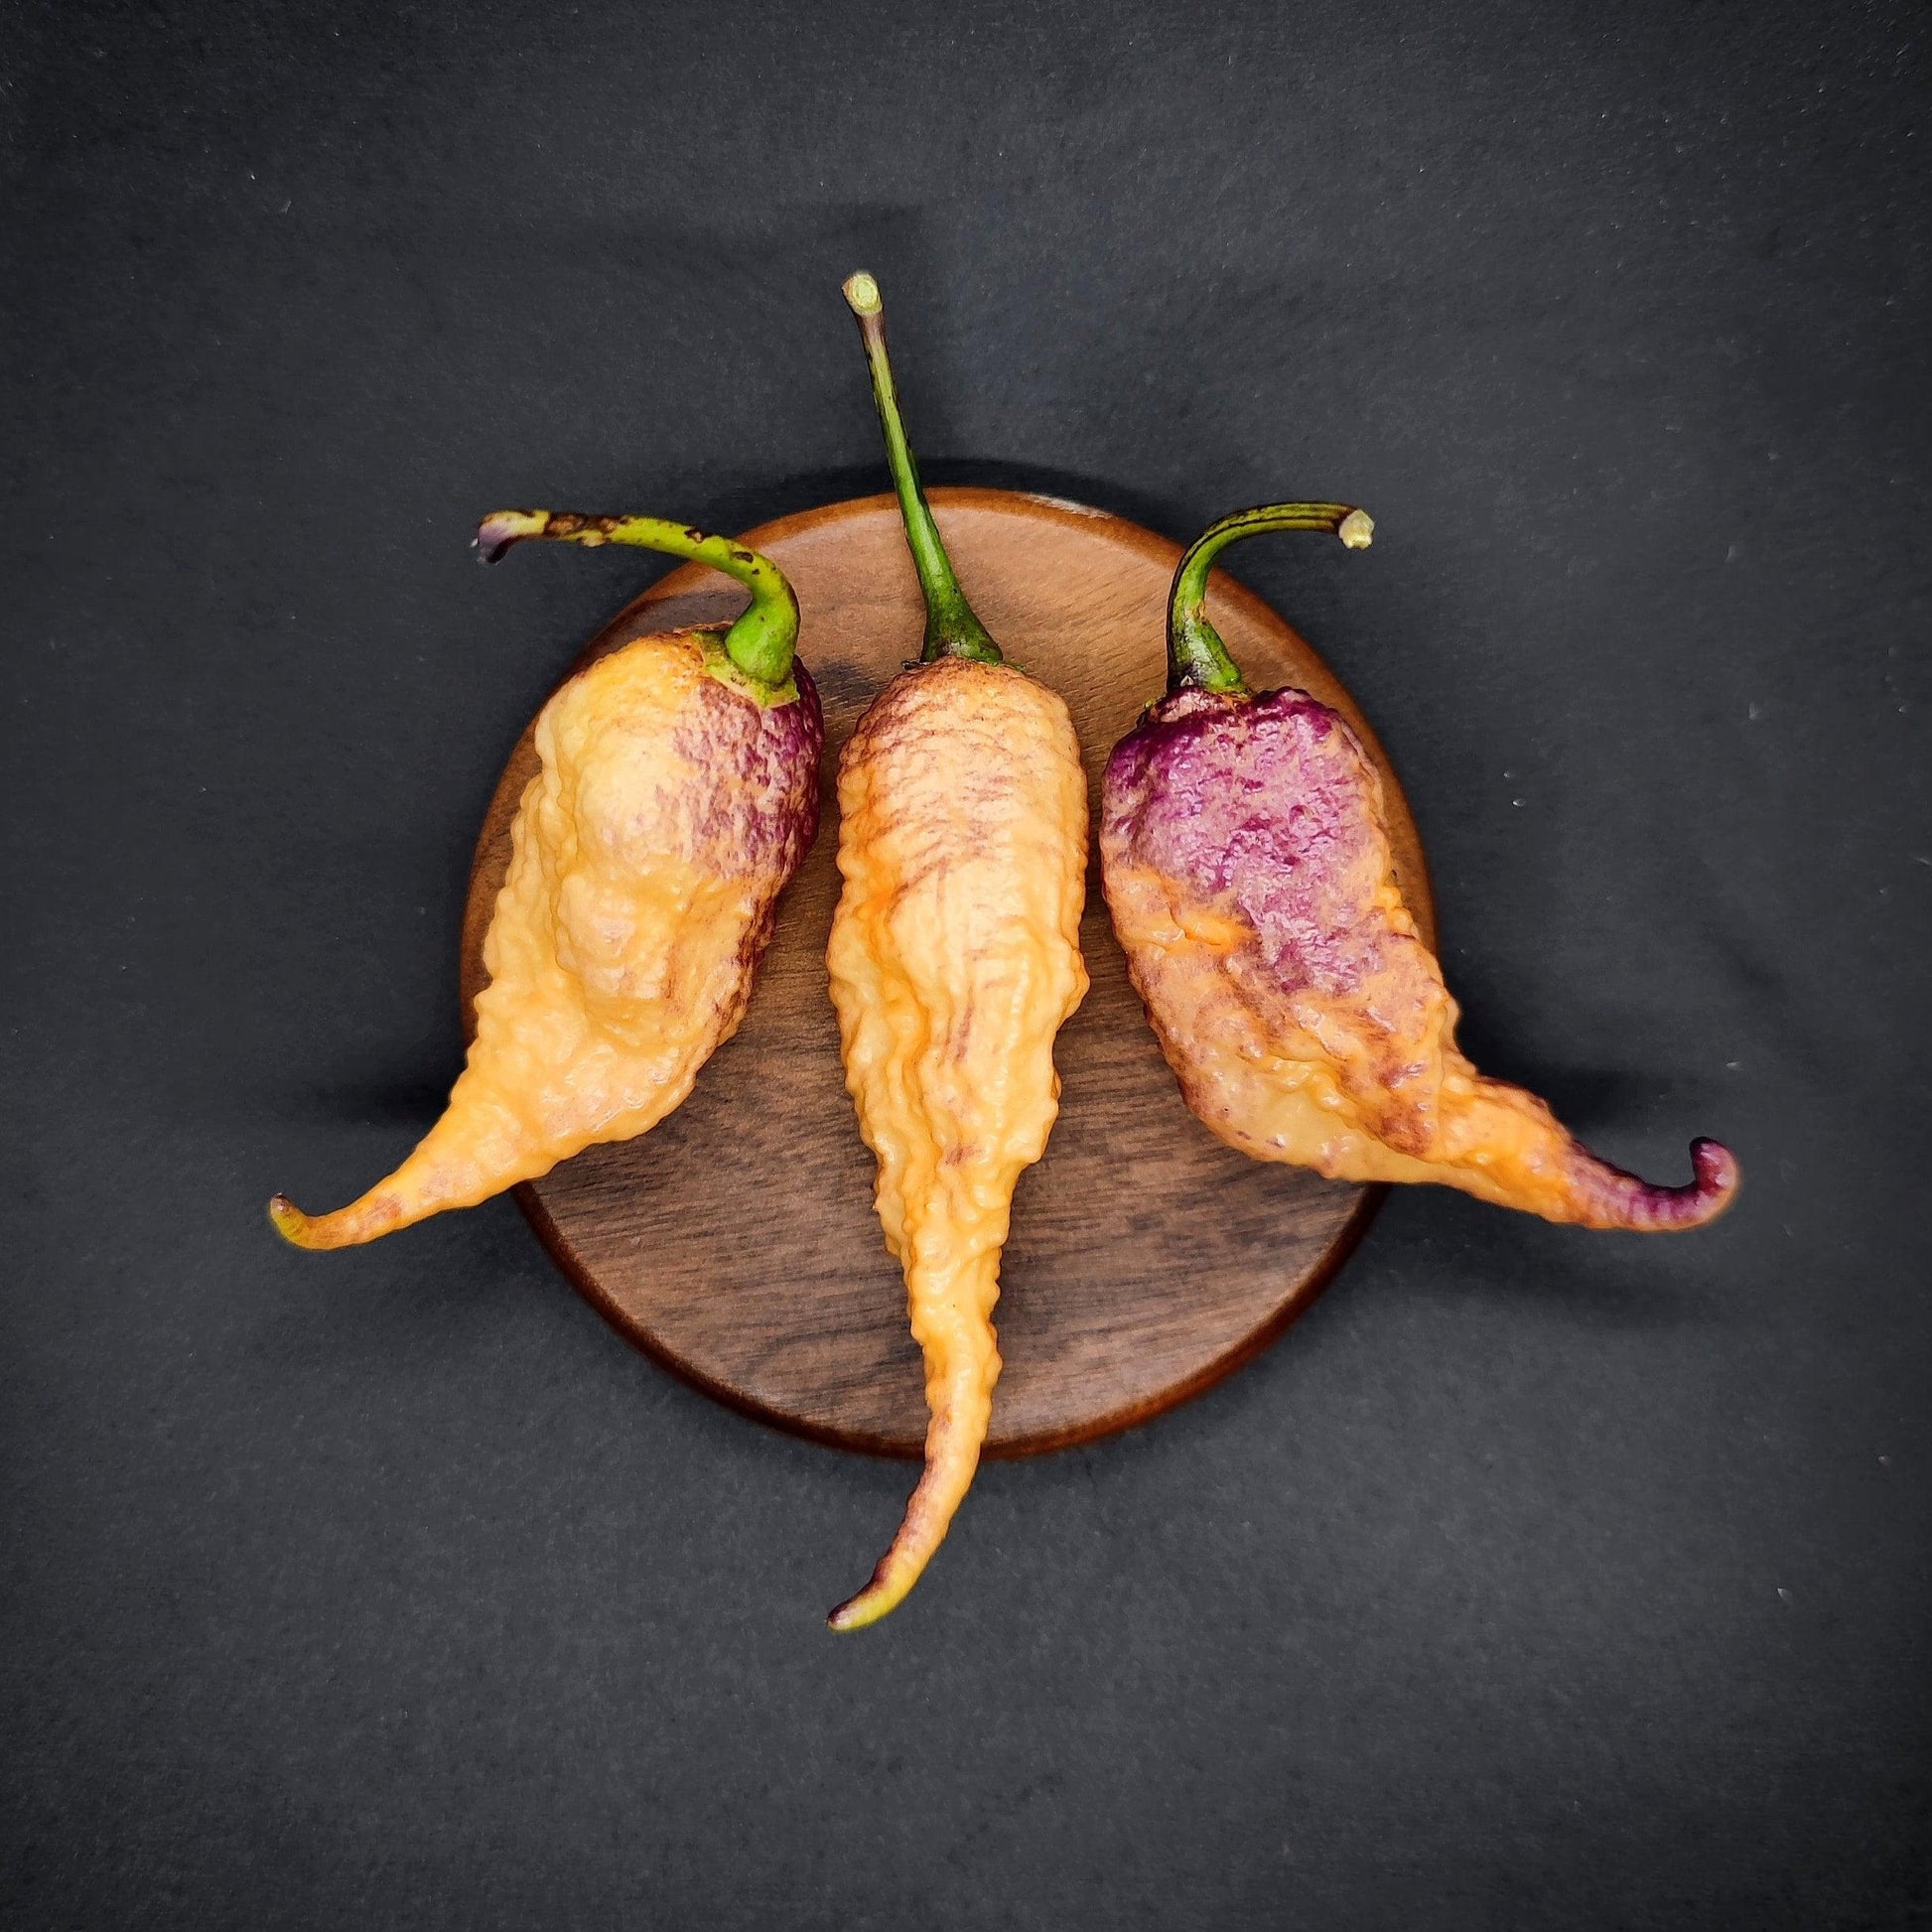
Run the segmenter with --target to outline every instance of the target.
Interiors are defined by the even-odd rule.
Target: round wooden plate
[[[866,705],[920,644],[923,613],[893,497],[880,494],[781,519],[745,534],[787,572],[802,605],[801,651],[824,697],[827,738],[820,836],[779,905],[777,929],[740,1033],[715,1055],[682,1108],[640,1140],[590,1149],[516,1194],[564,1271],[614,1325],[657,1360],[716,1397],[768,1422],[842,1447],[916,1457],[927,1426],[920,1361],[872,1204],[874,1169],[846,1093],[823,957],[837,889],[836,756]],[[1312,1300],[1361,1234],[1382,1192],[1244,1158],[1219,1144],[1187,1112],[1130,985],[1102,897],[1094,854],[1081,941],[1093,988],[1056,1044],[1063,1102],[1045,1157],[1019,1183],[997,1316],[1004,1362],[987,1453],[1016,1456],[1087,1441],[1152,1417],[1210,1385],[1266,1345]],[[1080,737],[1096,818],[1100,776],[1112,747],[1164,685],[1164,604],[1179,547],[1131,522],[1065,502],[990,489],[940,488],[931,497],[963,586],[1010,658],[1065,695]],[[1355,704],[1311,649],[1260,599],[1219,573],[1210,589],[1211,617],[1256,688],[1296,683],[1346,715],[1382,768],[1397,866],[1408,903],[1433,944],[1433,911],[1420,844],[1399,784]],[[466,1020],[483,981],[482,941],[508,864],[512,813],[538,762],[527,730],[501,777],[477,847],[465,925],[462,975]],[[580,664],[645,632],[732,617],[744,595],[715,573],[687,564],[658,582],[591,642]],[[534,547],[512,567],[540,567]]]

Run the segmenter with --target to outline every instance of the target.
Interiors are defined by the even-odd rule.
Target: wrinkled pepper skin
[[[832,1618],[841,1629],[873,1621],[901,1601],[941,1540],[975,1473],[1001,1364],[991,1319],[1014,1188],[1023,1170],[1041,1157],[1059,1105],[1053,1038],[1089,986],[1078,943],[1087,848],[1086,786],[1073,726],[1060,696],[1014,668],[948,656],[901,671],[867,712],[840,759],[840,869],[845,883],[827,949],[831,988],[862,1135],[878,1159],[877,1206],[890,1252],[902,1264],[913,1335],[923,1351],[930,1417],[925,1467],[898,1534],[866,1590]]]
[[[880,1161],[877,1205],[887,1247],[904,1271],[913,1336],[925,1358],[925,1471],[871,1586],[832,1619],[842,1629],[883,1618],[911,1589],[973,1480],[1001,1367],[991,1316],[1019,1173],[1045,1154],[1060,1095],[1052,1039],[1089,989],[1080,951],[1080,913],[1086,901],[1086,778],[1064,700],[1011,666],[947,658],[900,672],[869,710],[839,759],[839,869],[845,881],[827,955],[849,1088],[867,1145]]]
[[[1023,1169],[1041,1158],[1059,1104],[1053,1040],[1088,989],[1078,942],[1087,851],[1086,787],[1077,740],[1063,699],[1010,665],[962,593],[923,491],[899,414],[877,283],[862,271],[844,285],[861,334],[906,541],[926,610],[923,651],[869,706],[840,758],[840,867],[844,884],[827,950],[830,984],[862,1136],[878,1158],[877,1205],[889,1250],[901,1263],[913,1334],[923,1353],[929,1414],[924,1468],[897,1534],[864,1590],[830,1613],[831,1628],[847,1631],[876,1622],[902,1601],[942,1540],[975,1472],[1001,1366],[992,1319],[1014,1189]]]
[[[476,1036],[445,1113],[401,1167],[346,1208],[311,1218],[278,1196],[269,1212],[296,1245],[329,1249],[360,1243],[538,1176],[586,1146],[639,1136],[682,1103],[706,1059],[737,1030],[772,927],[775,901],[816,835],[823,727],[818,696],[802,663],[792,665],[796,696],[766,704],[735,687],[720,629],[692,629],[639,638],[600,659],[562,685],[540,713],[533,736],[542,770],[527,785],[512,823],[512,857],[483,949],[489,983],[476,999]]]
[[[1342,718],[1302,690],[1260,694],[1183,688],[1155,705],[1113,753],[1105,775],[1100,836],[1105,893],[1135,987],[1191,1110],[1223,1141],[1254,1158],[1294,1163],[1348,1181],[1435,1181],[1559,1222],[1639,1230],[1687,1229],[1709,1221],[1728,1203],[1738,1181],[1732,1155],[1710,1139],[1693,1143],[1694,1182],[1678,1188],[1652,1185],[1597,1159],[1568,1135],[1541,1099],[1479,1073],[1454,1045],[1457,1008],[1403,902],[1394,875],[1378,771]]]

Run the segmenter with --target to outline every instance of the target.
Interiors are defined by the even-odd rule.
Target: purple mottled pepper
[[[1401,897],[1393,868],[1378,770],[1342,718],[1303,690],[1251,693],[1204,614],[1206,579],[1216,552],[1238,537],[1275,528],[1334,531],[1352,548],[1367,545],[1373,526],[1362,511],[1338,504],[1287,504],[1244,511],[1215,524],[1183,555],[1169,603],[1170,687],[1115,750],[1105,774],[1100,837],[1105,892],[1134,984],[1190,1108],[1219,1138],[1252,1157],[1301,1165],[1349,1181],[1436,1181],[1554,1220],[1603,1228],[1674,1231],[1706,1223],[1729,1204],[1739,1177],[1733,1156],[1711,1139],[1691,1144],[1695,1180],[1678,1188],[1650,1184],[1601,1161],[1573,1139],[1539,1098],[1479,1073],[1455,1046],[1456,1006]]]
[[[278,1195],[269,1207],[274,1224],[294,1244],[321,1249],[356,1244],[542,1174],[588,1145],[639,1136],[683,1102],[705,1060],[738,1027],[772,926],[775,901],[816,835],[823,727],[817,692],[794,652],[799,611],[791,589],[772,563],[733,541],[658,519],[556,516],[542,512],[500,512],[481,526],[479,548],[487,563],[524,537],[637,545],[711,563],[749,585],[753,603],[735,623],[642,636],[596,660],[553,694],[533,730],[541,768],[524,791],[512,825],[512,857],[483,949],[490,984],[476,999],[477,1035],[444,1114],[399,1170],[339,1212],[311,1218]]]

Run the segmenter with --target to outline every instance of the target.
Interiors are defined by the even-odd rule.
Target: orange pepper
[[[913,1335],[923,1351],[929,1418],[924,1469],[897,1535],[864,1589],[830,1615],[834,1629],[874,1623],[903,1600],[943,1538],[975,1472],[1001,1365],[991,1318],[1019,1173],[1042,1155],[1058,1106],[1053,1039],[1088,988],[1078,944],[1087,845],[1086,789],[1077,741],[1064,700],[1005,661],[958,588],[898,420],[876,283],[860,274],[845,291],[861,323],[899,502],[928,614],[922,661],[896,676],[863,716],[839,761],[840,867],[844,882],[827,955],[847,1073],[863,1136],[878,1159],[877,1205],[890,1252],[901,1263]]]
[[[522,794],[512,826],[512,859],[483,947],[489,983],[476,999],[477,1033],[445,1113],[400,1168],[344,1209],[312,1218],[278,1194],[268,1208],[276,1228],[296,1246],[329,1249],[367,1241],[446,1209],[475,1204],[596,1143],[629,1139],[646,1131],[683,1102],[704,1062],[737,1029],[772,925],[775,900],[816,834],[822,724],[816,690],[794,651],[799,612],[790,587],[771,563],[728,539],[657,519],[557,516],[539,511],[499,513],[483,524],[478,543],[486,563],[525,537],[635,545],[708,561],[749,584],[754,603],[735,624],[642,636],[600,658],[557,690],[538,716],[534,736],[541,768]]]

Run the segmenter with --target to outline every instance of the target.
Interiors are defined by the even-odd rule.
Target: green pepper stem
[[[1249,688],[1205,613],[1207,580],[1215,558],[1226,545],[1243,537],[1268,531],[1301,530],[1334,533],[1351,549],[1369,546],[1374,525],[1366,511],[1343,503],[1281,503],[1238,511],[1211,524],[1184,553],[1174,575],[1169,606],[1169,696],[1186,688],[1244,696]]]
[[[595,516],[537,511],[497,511],[483,521],[476,540],[481,562],[495,563],[518,541],[540,538],[597,547],[610,543],[637,547],[704,562],[735,578],[751,591],[753,601],[725,634],[725,649],[736,668],[760,686],[779,687],[790,679],[800,620],[796,598],[787,580],[772,562],[736,541],[666,519],[643,516]]]
[[[959,586],[921,485],[917,468],[903,429],[887,347],[882,302],[877,283],[869,273],[858,272],[844,284],[844,294],[859,323],[904,531],[927,610],[922,662],[950,655],[996,664],[1003,661],[1002,652],[971,608]]]

